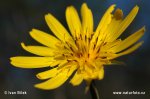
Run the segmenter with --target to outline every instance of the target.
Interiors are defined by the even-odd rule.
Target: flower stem
[[[99,96],[99,94],[94,81],[92,81],[90,85],[90,91],[92,98],[93,99],[100,99]]]

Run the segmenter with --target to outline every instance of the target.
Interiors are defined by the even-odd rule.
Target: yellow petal
[[[12,57],[10,58],[11,62],[11,64],[17,67],[24,68],[38,68],[47,67],[53,62],[53,58],[51,57],[33,57],[19,56],[15,56],[17,57]]]
[[[58,65],[58,69],[59,69],[67,65],[68,63],[68,61],[66,60],[62,60],[60,64]]]
[[[106,37],[104,36],[105,37],[105,41],[103,42],[112,42],[112,40],[111,39],[118,30],[121,22],[122,22],[123,15],[123,11],[120,9],[116,9],[115,11],[112,19],[105,32]]]
[[[98,76],[99,81],[100,80],[104,78],[104,67],[102,66],[99,71]]]
[[[69,65],[68,63],[68,65],[70,68],[69,67],[69,71],[67,75],[69,78],[73,72],[77,69],[77,65],[75,64]],[[67,65],[65,66],[67,67]]]
[[[61,72],[56,76],[42,83],[36,84],[35,87],[41,89],[47,90],[54,89],[60,86],[68,79],[67,74],[67,70],[65,70]]]
[[[38,75],[35,76],[39,79],[43,79],[41,80],[51,78],[56,76],[60,70],[57,69],[59,68],[54,68],[49,70],[36,74]]]
[[[66,19],[71,33],[74,38],[77,37],[77,39],[80,35],[81,29],[81,24],[78,14],[76,10],[73,6],[69,6],[68,8],[67,6],[66,13]]]
[[[111,5],[107,10],[99,23],[99,24],[94,34],[90,43],[90,49],[93,49],[93,45],[99,46],[101,43],[101,39],[105,38],[104,37],[104,33],[106,32],[104,32],[111,21],[112,19],[112,14],[111,14],[115,8],[116,5]]]
[[[112,19],[112,13],[115,8],[116,5],[111,5],[107,10],[101,20],[97,28],[95,33],[100,33],[99,36],[100,41],[103,37],[104,33],[104,32],[111,21]]]
[[[62,60],[57,60],[53,61],[50,65],[50,67],[53,67],[61,63]]]
[[[71,78],[70,83],[74,86],[76,86],[82,83],[83,79],[82,75],[77,72],[76,72],[72,79]]]
[[[56,44],[61,42],[53,36],[51,35],[36,29],[33,29],[30,33],[31,37],[33,38],[40,43],[44,45],[52,48],[56,48]]]
[[[129,48],[126,50],[120,53],[116,54],[116,57],[113,58],[115,58],[128,54],[132,53],[134,51],[140,47],[144,42],[142,41],[136,44],[130,48]]]
[[[23,44],[22,42],[21,45],[23,48],[25,50],[31,53],[41,56],[53,56],[54,54],[54,49],[48,48],[49,47],[37,46],[25,46],[24,42]]]
[[[38,84],[35,85],[36,88],[48,90],[54,89],[60,86],[70,77],[74,70],[73,69],[69,70],[71,69],[63,69],[65,70],[61,70],[63,71],[61,72],[56,76],[50,79],[45,82]]]
[[[109,50],[113,49],[111,48],[115,48],[113,47],[118,45],[123,41],[120,39],[118,39],[112,42],[107,42],[107,44],[102,47],[101,46],[101,51],[99,52],[107,52],[105,51],[109,52],[113,52]]]
[[[122,41],[122,43],[120,45],[116,46],[113,48],[111,49],[114,50],[115,53],[119,52],[129,47],[135,43],[143,36],[145,31],[145,27],[142,28],[138,30],[138,31],[131,35],[129,37]]]
[[[72,39],[72,38],[68,32],[64,27],[65,26],[62,26],[60,22],[53,16],[51,14],[47,14],[45,17],[45,19],[48,25],[51,30],[57,37],[58,38],[63,41],[73,40]]]
[[[133,20],[137,14],[139,9],[139,7],[137,6],[135,6],[124,20],[121,22],[119,27],[118,28],[118,32],[117,30],[114,36],[113,34],[113,38],[112,36],[111,41],[113,41],[117,39],[124,31],[130,24]]]
[[[85,35],[86,34],[88,38],[90,38],[92,33],[93,33],[93,16],[91,11],[88,7],[86,3],[83,3],[81,9],[82,23],[82,35]]]

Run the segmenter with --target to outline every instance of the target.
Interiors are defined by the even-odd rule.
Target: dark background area
[[[84,81],[80,86],[74,87],[67,82],[63,85],[55,90],[45,91],[34,88],[33,85],[40,82],[35,76],[38,72],[45,70],[43,69],[26,69],[16,68],[9,64],[9,58],[13,56],[24,55],[30,55],[29,53],[24,51],[20,46],[20,42],[25,42],[25,44],[38,44],[29,36],[29,32],[32,28],[36,28],[42,30],[46,32],[51,33],[51,32],[48,28],[44,19],[44,15],[48,13],[52,13],[66,28],[68,28],[66,23],[65,16],[65,11],[66,7],[70,5],[74,5],[77,9],[80,14],[80,7],[83,2],[86,2],[93,12],[94,20],[95,29],[105,11],[111,4],[117,4],[117,7],[122,8],[126,16],[132,8],[137,4],[140,8],[138,15],[121,37],[125,37],[133,33],[140,28],[145,25],[146,26],[146,30],[145,34],[141,40],[144,40],[144,44],[137,50],[131,54],[118,58],[118,60],[125,62],[127,66],[112,65],[114,66],[105,66],[105,76],[103,80],[99,81],[97,79],[96,84],[100,95],[100,99],[150,99],[150,45],[149,47],[150,39],[150,0],[0,0],[0,99],[91,99],[90,93],[84,94],[85,87],[86,85]],[[113,95],[113,91],[144,91],[147,93],[144,95]],[[26,91],[28,95],[4,95],[4,91]]]

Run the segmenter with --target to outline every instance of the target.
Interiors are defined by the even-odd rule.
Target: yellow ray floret
[[[40,43],[51,48],[55,48],[57,43],[61,42],[58,40],[58,39],[51,35],[39,30],[35,29],[33,29],[30,33],[31,37]]]
[[[11,62],[11,64],[17,67],[24,68],[39,68],[51,66],[49,65],[52,64],[54,60],[52,57],[30,57],[22,56],[18,56],[16,57],[12,57],[10,58]]]
[[[50,47],[36,46],[25,46],[24,42],[23,44],[22,42],[21,45],[23,48],[25,50],[36,55],[43,56],[54,56],[54,49],[48,48]]]
[[[39,30],[33,29],[30,33],[31,37],[44,46],[30,45],[28,46],[23,43],[21,43],[22,48],[35,56],[18,56],[10,58],[11,64],[17,67],[24,68],[43,68],[45,67],[50,68],[46,71],[44,71],[37,74],[36,77],[41,80],[48,80],[46,81],[35,85],[36,88],[48,90],[54,89],[60,86],[67,81],[69,77],[73,77],[70,79],[70,83],[75,86],[80,85],[84,81],[86,81],[88,86],[92,80],[96,79],[100,80],[104,78],[104,66],[114,64],[114,59],[121,56],[128,54],[134,51],[140,47],[143,43],[143,41],[138,42],[140,38],[144,35],[145,27],[143,27],[123,40],[119,37],[131,23],[137,14],[139,9],[136,5],[124,19],[123,11],[119,8],[115,9],[115,4],[111,5],[106,11],[104,15],[98,25],[96,31],[93,30],[94,24],[92,11],[88,7],[85,2],[81,7],[81,20],[78,14],[76,9],[72,6],[67,7],[66,12],[66,19],[70,32],[70,34],[65,27],[51,14],[45,15],[45,19],[48,26],[55,36],[49,34]],[[120,62],[115,62],[118,63]]]
[[[73,6],[69,6],[66,10],[66,18],[68,25],[69,28],[71,33],[74,38],[77,37],[77,39],[80,35],[81,31],[81,24],[78,14],[76,10]]]
[[[36,75],[38,79],[46,79],[54,77],[61,71],[57,69],[59,68],[55,68],[53,69],[52,69],[39,73]]]

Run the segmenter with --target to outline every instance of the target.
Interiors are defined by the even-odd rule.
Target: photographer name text
[[[4,94],[7,95],[27,95],[27,92],[25,91],[4,91]]]

